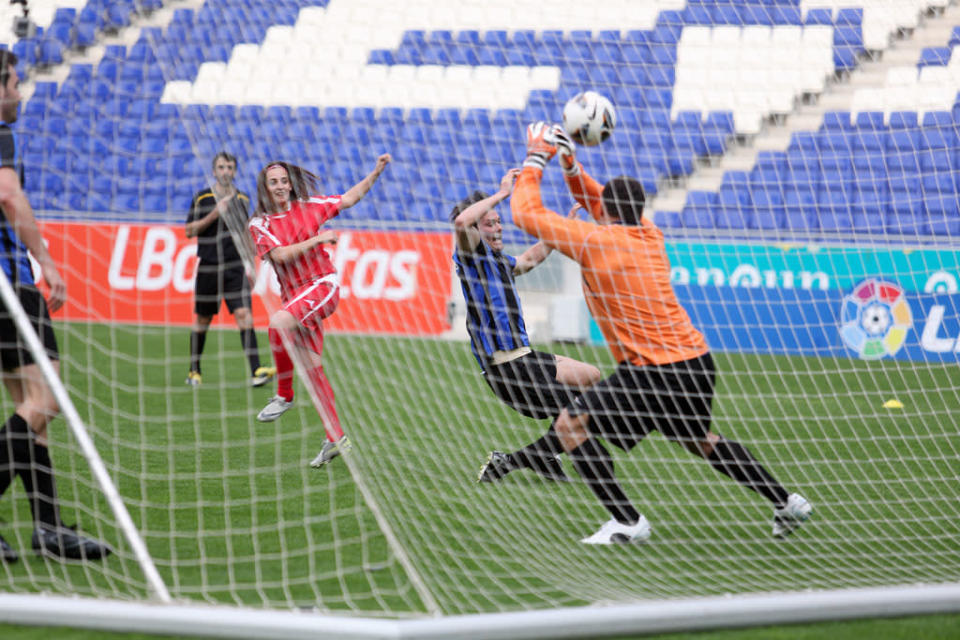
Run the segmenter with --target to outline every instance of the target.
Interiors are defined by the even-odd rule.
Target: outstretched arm
[[[516,168],[512,168],[501,178],[500,189],[492,195],[471,205],[462,211],[453,221],[455,229],[458,248],[465,251],[471,251],[481,242],[480,234],[476,227],[477,222],[483,217],[488,210],[504,200],[512,194],[516,178],[521,171]]]
[[[513,270],[514,275],[521,275],[531,270],[543,262],[549,255],[553,249],[542,241],[525,250],[518,258]],[[570,219],[579,219],[579,210],[583,208],[578,202],[569,211],[567,217]]]
[[[514,223],[526,232],[538,237],[549,247],[557,250],[579,263],[581,251],[588,236],[598,228],[595,224],[572,218],[564,218],[544,207],[540,193],[540,183],[542,176],[542,170],[534,167],[525,167],[519,177],[511,203],[511,207]]]
[[[391,155],[387,153],[379,156],[373,170],[363,179],[352,187],[345,193],[341,197],[340,210],[348,209],[356,204],[366,195],[392,159]]]

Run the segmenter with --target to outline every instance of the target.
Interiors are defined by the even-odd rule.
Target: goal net
[[[289,0],[45,3],[30,1],[38,36],[6,42],[19,55],[25,97],[18,120],[28,195],[69,290],[66,308],[54,315],[64,387],[173,604],[231,608],[216,623],[242,627],[251,613],[306,625],[312,620],[365,622],[358,634],[384,630],[379,624],[480,614],[532,614],[530,636],[555,637],[572,607],[599,634],[642,628],[637,607],[700,602],[719,617],[703,619],[686,609],[662,629],[956,609],[960,565],[957,487],[960,334],[957,97],[960,84],[956,7],[911,0],[741,3],[671,0],[591,3]],[[814,515],[791,538],[772,538],[772,505],[655,432],[629,452],[609,446],[620,484],[654,529],[645,545],[590,546],[579,543],[610,517],[564,455],[560,461],[573,482],[550,482],[522,469],[495,483],[477,483],[477,473],[492,450],[511,452],[541,437],[550,423],[522,417],[491,394],[471,353],[463,300],[453,267],[452,207],[475,190],[495,193],[505,171],[522,163],[528,122],[560,122],[566,99],[589,88],[611,99],[618,121],[609,141],[576,151],[587,172],[601,182],[622,174],[639,178],[648,196],[645,214],[663,231],[675,294],[709,344],[718,368],[712,430],[744,444],[785,487],[811,501]],[[255,388],[237,323],[222,306],[205,338],[198,386],[184,384],[191,364],[196,244],[183,230],[192,197],[213,184],[212,162],[220,150],[237,157],[236,185],[256,202],[256,175],[270,160],[286,160],[319,173],[327,194],[342,194],[368,174],[381,152],[394,158],[365,198],[328,224],[339,234],[333,258],[341,283],[339,308],[325,321],[323,361],[352,450],[319,469],[308,466],[325,442],[324,425],[298,362],[293,409],[269,424],[255,418],[275,392],[275,381]],[[0,532],[23,558],[0,566],[1,618],[26,622],[36,597],[83,596],[107,607],[159,602],[73,431],[59,418],[49,428],[63,519],[116,548],[104,562],[61,563],[31,554],[32,517],[19,482],[0,499]],[[616,364],[585,304],[577,265],[557,253],[516,281],[533,346],[595,365],[606,377]],[[254,259],[253,314],[262,364],[272,364],[266,329],[280,292],[271,271]],[[564,216],[573,202],[555,159],[543,173],[543,203]],[[517,256],[537,240],[515,227],[506,201],[499,206],[507,254]],[[736,620],[721,616],[745,601],[757,607]],[[766,617],[757,610],[789,610],[806,602],[805,612]],[[173,605],[140,618],[173,621]],[[75,38],[90,22],[94,41],[84,48]],[[930,585],[925,606],[912,596],[915,585]],[[77,624],[95,624],[62,600]],[[195,619],[184,630],[210,630]],[[4,416],[16,409],[5,394]]]

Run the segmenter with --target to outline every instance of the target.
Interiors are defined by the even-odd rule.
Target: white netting
[[[914,2],[797,3],[662,2],[546,5],[539,2],[388,3],[387,1],[177,2],[128,16],[132,26],[101,24],[90,49],[67,49],[64,65],[22,62],[29,79],[20,121],[30,197],[69,286],[70,302],[57,324],[66,384],[174,599],[379,616],[497,612],[690,596],[956,582],[960,571],[957,549],[958,259],[956,62],[951,55],[960,14]],[[612,448],[619,480],[656,532],[645,547],[591,548],[577,543],[609,517],[583,483],[549,484],[524,470],[496,485],[476,484],[476,472],[490,449],[513,450],[542,435],[547,426],[512,413],[485,386],[467,343],[461,295],[452,275],[450,209],[475,189],[494,192],[504,171],[523,162],[526,123],[559,119],[566,99],[587,88],[611,98],[619,123],[610,141],[577,154],[598,181],[624,173],[641,179],[648,196],[647,214],[664,230],[676,294],[712,347],[719,370],[714,429],[748,446],[779,480],[814,503],[814,519],[786,542],[770,538],[771,505],[656,434],[628,454]],[[194,255],[182,228],[192,194],[211,184],[210,161],[222,149],[238,156],[238,185],[255,199],[255,172],[275,158],[317,170],[330,194],[344,193],[387,151],[394,160],[366,198],[331,224],[341,233],[335,261],[344,285],[340,307],[328,323],[323,359],[353,451],[320,471],[306,466],[324,441],[320,421],[299,381],[296,408],[274,424],[254,420],[273,388],[252,389],[236,326],[222,308],[203,353],[203,385],[187,387]],[[66,565],[29,560],[0,567],[1,588],[18,594],[45,591],[123,599],[145,598],[146,582],[61,421],[54,423],[52,449],[67,519],[117,545],[117,555],[102,564]],[[583,303],[576,266],[555,255],[519,281],[530,335],[539,347],[612,370],[614,363]],[[29,548],[30,516],[18,485],[0,504],[3,535],[22,550]],[[271,284],[261,276],[254,308],[262,359],[270,361],[266,333]],[[547,166],[544,203],[563,214],[572,203],[557,166]],[[516,255],[534,241],[513,226],[503,204],[507,252]],[[61,17],[75,27],[89,4]]]

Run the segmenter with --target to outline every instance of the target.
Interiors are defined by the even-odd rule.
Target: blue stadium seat
[[[739,26],[744,25],[736,4],[717,3],[711,7],[711,23],[717,25],[730,25]]]
[[[918,126],[918,114],[914,111],[895,111],[890,113],[889,122],[889,126],[891,130],[896,129],[916,129]]]
[[[953,50],[949,47],[927,47],[922,49],[920,58],[917,65],[919,69],[925,66],[946,66],[950,59],[952,51]]]
[[[823,120],[820,129],[822,131],[847,131],[853,128],[850,111],[828,111],[824,113]]]
[[[956,194],[925,193],[924,198],[927,215],[927,224],[931,234],[947,236],[954,238],[960,237],[960,208]]]
[[[687,6],[681,13],[681,19],[684,25],[703,25],[708,26],[713,24],[713,18],[711,8],[702,4],[697,4],[690,2]]]
[[[751,228],[763,230],[775,230],[783,227],[785,210],[783,193],[779,183],[770,183],[762,188],[752,188],[753,216],[749,222]]]
[[[858,26],[862,25],[863,19],[863,9],[855,7],[846,7],[844,8],[838,8],[835,23],[838,26]]]
[[[803,20],[800,8],[798,6],[785,4],[774,4],[769,7],[773,25],[799,25],[803,24]]]

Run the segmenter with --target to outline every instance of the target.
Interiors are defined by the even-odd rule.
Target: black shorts
[[[625,450],[631,449],[654,429],[673,441],[702,440],[710,429],[715,381],[715,368],[711,353],[696,358],[661,366],[637,366],[627,363],[620,364],[610,376],[582,393],[568,409],[572,416],[589,414],[590,418],[588,429],[594,434]]]
[[[59,360],[58,348],[46,302],[38,289],[32,285],[15,285],[15,289],[26,314],[37,333],[50,359]],[[0,299],[0,365],[4,371],[11,371],[35,362],[12,317]]]
[[[239,307],[251,308],[251,294],[249,281],[243,266],[223,268],[214,265],[206,265],[200,264],[198,268],[195,286],[195,313],[200,316],[214,316],[219,312],[221,298],[225,302],[228,309],[232,314]]]
[[[484,373],[485,380],[496,395],[506,404],[525,416],[537,419],[553,418],[558,416],[566,405],[571,403],[580,393],[579,389],[561,384],[556,380],[557,368],[555,355],[536,351],[531,352],[514,360],[498,365],[490,365]]]

